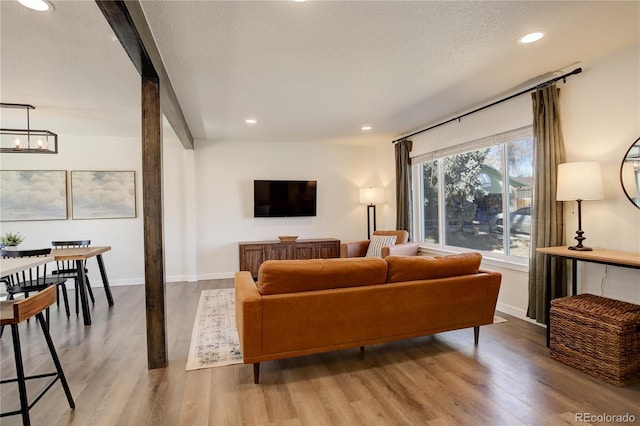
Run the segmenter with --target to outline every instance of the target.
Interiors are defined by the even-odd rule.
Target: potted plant
[[[0,244],[1,244],[7,248],[11,248],[10,247],[14,248],[18,246],[23,240],[24,242],[24,237],[19,233],[15,233],[7,232],[1,237],[0,238]]]

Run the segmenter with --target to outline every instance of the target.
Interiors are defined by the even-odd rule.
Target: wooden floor
[[[96,303],[92,310],[93,325],[85,327],[77,316],[66,319],[63,309],[52,308],[51,331],[76,403],[76,409],[70,411],[60,385],[56,384],[31,411],[33,425],[175,425],[303,424],[326,425],[477,425],[545,425],[581,423],[575,414],[587,413],[592,416],[630,414],[640,423],[640,384],[621,388],[603,383],[549,358],[545,342],[544,329],[506,315],[508,322],[481,327],[479,346],[473,347],[473,329],[463,330],[388,344],[369,346],[362,355],[359,348],[262,364],[260,385],[253,385],[251,365],[239,365],[185,372],[185,367],[195,311],[201,289],[232,287],[230,279],[187,284],[167,284],[169,367],[147,371],[144,296],[144,286],[114,287],[115,306],[108,309],[104,293],[95,288]],[[39,330],[33,320],[21,328],[26,368],[32,373],[49,371],[51,365]],[[3,378],[14,375],[11,335],[8,328],[0,342],[0,364]],[[17,386],[3,384],[0,392],[2,412],[17,407]],[[1,418],[1,425],[20,425],[20,417]],[[39,382],[29,382],[31,393],[37,392]]]

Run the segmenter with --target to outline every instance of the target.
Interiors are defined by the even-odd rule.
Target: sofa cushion
[[[388,264],[387,283],[397,282],[444,278],[463,275],[474,274],[478,272],[482,258],[479,253],[465,253],[438,257],[414,256],[389,256],[385,258]]]
[[[328,289],[372,285],[385,283],[387,275],[387,263],[381,258],[334,258],[332,259],[285,260],[268,260],[262,263],[259,269],[257,286],[259,291],[262,295],[289,293]]]
[[[391,246],[396,244],[397,237],[394,235],[373,235],[368,246],[366,256],[364,257],[381,257],[381,251],[382,247],[386,247]]]

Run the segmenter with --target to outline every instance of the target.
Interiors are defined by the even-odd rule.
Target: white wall
[[[249,144],[198,142],[195,151],[184,149],[175,135],[165,127],[163,151],[164,254],[166,282],[228,277],[238,270],[238,241],[276,239],[277,235],[297,234],[302,238],[334,237],[345,241],[366,238],[366,207],[358,203],[358,187],[383,185],[377,174],[375,148],[361,146],[274,144]],[[142,204],[141,143],[139,139],[68,135],[60,134],[59,155],[1,154],[0,165],[3,170],[136,170],[137,219],[73,220],[47,221],[1,222],[0,232],[19,232],[26,237],[21,249],[48,247],[53,239],[92,239],[92,245],[109,245],[113,248],[104,258],[111,285],[144,284],[144,262]],[[318,179],[318,215],[312,218],[266,218],[254,219],[252,215],[253,179]],[[378,212],[378,228],[384,228],[386,205],[380,205]],[[91,267],[92,259],[89,265],[91,282],[95,285],[101,285],[97,269]]]
[[[395,162],[395,154],[394,145],[390,142],[376,147],[376,170],[379,177],[380,185],[385,188],[386,203],[382,206],[378,206],[378,211],[382,213],[382,217],[378,217],[378,229],[385,229],[387,230],[396,229],[396,210],[395,199],[396,195]]]
[[[627,150],[640,135],[640,45],[635,45],[590,64],[585,64],[585,71],[568,84],[562,100],[563,129],[568,162],[592,160],[601,162],[605,189],[605,199],[598,201],[584,201],[582,208],[582,223],[586,238],[584,245],[636,253],[640,252],[640,211],[626,197],[620,185],[620,165]],[[640,271],[631,269],[583,263],[578,271],[583,291],[601,295],[601,283],[607,270],[603,295],[640,304]],[[566,205],[566,242],[574,242],[578,214],[572,214],[572,205]]]
[[[583,202],[583,228],[587,238],[585,245],[621,251],[640,252],[640,211],[626,199],[619,184],[619,168],[626,151],[640,134],[640,48],[636,45],[590,63],[583,64],[584,72],[567,80],[567,84],[561,84],[561,112],[563,123],[563,132],[568,161],[594,160],[602,162],[606,199],[602,201]],[[414,137],[413,156],[526,125],[532,122],[530,96],[524,95],[465,118],[459,123],[455,122]],[[502,311],[524,318],[526,314],[528,295],[528,272],[514,268],[505,268],[494,262],[485,262],[484,267],[502,272],[503,278],[498,307]],[[626,268],[608,267],[604,296],[638,303],[640,299],[640,273]],[[600,286],[605,270],[605,266],[582,263],[579,269],[581,291],[600,294]],[[574,241],[577,220],[570,206],[566,205],[567,242]]]
[[[276,240],[278,235],[297,235],[301,238],[335,238],[345,241],[366,239],[366,207],[358,203],[358,188],[365,186],[378,186],[382,184],[377,174],[375,149],[370,147],[320,144],[252,143],[197,141],[195,149],[195,171],[197,202],[197,259],[199,279],[205,279],[229,277],[239,268],[238,251],[238,241]],[[297,218],[253,218],[253,179],[282,179],[317,180],[317,216]],[[378,224],[386,223],[384,206],[379,206]]]
[[[376,147],[311,144],[245,143],[197,141],[195,151],[185,151],[173,134],[166,134],[164,149],[165,260],[167,281],[174,281],[229,277],[238,269],[238,241],[275,239],[277,235],[296,234],[302,238],[333,237],[346,241],[366,238],[366,207],[358,204],[358,188],[365,186],[385,186],[387,203],[378,207],[378,229],[393,229],[395,225],[394,151],[391,143]],[[607,199],[584,203],[583,222],[588,245],[623,251],[640,251],[640,211],[625,198],[619,186],[618,169],[624,153],[640,133],[640,48],[635,46],[584,66],[584,72],[561,85],[563,126],[568,161],[595,159],[602,162]],[[1,169],[54,170],[136,170],[138,217],[134,219],[27,222],[0,222],[0,232],[18,231],[27,237],[24,248],[48,246],[53,239],[91,238],[94,245],[111,245],[113,250],[104,256],[112,284],[141,284],[144,277],[140,138],[119,138],[61,135],[59,155],[0,154]],[[530,123],[530,98],[521,97],[414,138],[414,155]],[[253,179],[318,179],[318,215],[314,218],[252,218],[252,183]],[[523,317],[527,303],[527,273],[490,264],[484,266],[503,272],[504,276],[499,302],[500,310]],[[609,267],[604,295],[637,302],[640,298],[638,271]],[[583,290],[599,294],[605,267],[598,265],[581,266]],[[575,215],[567,214],[567,240],[574,237]]]
[[[163,229],[164,243],[165,273],[166,282],[192,281],[197,281],[196,236],[196,204],[194,158],[194,151],[185,149],[172,131],[165,126],[163,150],[163,209],[164,225]]]
[[[31,249],[50,247],[53,240],[91,239],[92,245],[110,245],[113,250],[103,255],[103,257],[111,285],[136,284],[142,283],[144,275],[142,206],[141,149],[140,139],[68,135],[59,134],[59,153],[55,155],[17,154],[1,154],[0,159],[1,170],[136,170],[137,217],[129,219],[87,220],[71,220],[71,210],[69,206],[69,220],[40,221],[0,222],[0,232],[19,232],[26,237],[20,248]],[[92,285],[100,285],[100,279],[95,259],[91,259],[88,266]],[[68,173],[68,199],[71,195],[70,178]]]

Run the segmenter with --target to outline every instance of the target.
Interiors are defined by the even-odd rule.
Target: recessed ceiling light
[[[52,7],[50,3],[44,0],[18,0],[18,2],[22,4],[24,6],[33,10],[40,11],[45,11],[52,10]]]
[[[299,2],[299,3],[307,1],[305,0],[294,0],[295,2]]]
[[[250,124],[256,124],[257,122],[257,120],[255,119],[247,119],[246,118],[245,123]]]
[[[543,38],[544,34],[541,32],[534,32],[526,35],[522,36],[519,40],[520,43],[527,44],[535,42]]]
[[[361,130],[367,131],[365,130],[370,130],[373,128],[370,126],[364,126],[360,128],[362,129]]]

